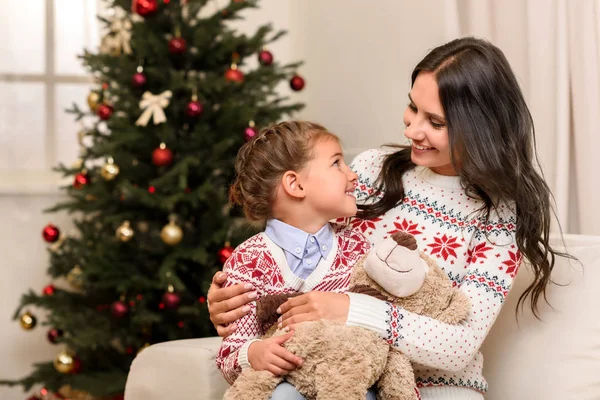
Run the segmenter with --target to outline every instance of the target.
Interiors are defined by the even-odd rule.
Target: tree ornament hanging
[[[132,0],[132,12],[136,13],[145,18],[150,16],[156,13],[158,9],[158,0]]]
[[[187,48],[187,44],[185,39],[181,36],[180,29],[176,27],[174,37],[168,42],[168,47],[170,54],[175,55],[180,55],[186,52]]]
[[[112,115],[114,111],[112,107],[109,105],[105,103],[98,105],[96,112],[97,116],[102,120],[105,121],[111,118]]]
[[[31,330],[36,326],[37,322],[37,318],[32,314],[28,311],[25,312],[25,313],[20,316],[20,323],[21,327],[25,330]]]
[[[143,68],[142,66],[138,66],[136,72],[132,77],[132,79],[131,83],[134,88],[140,88],[146,85],[147,79],[146,75],[143,72]]]
[[[124,54],[132,54],[131,41],[132,22],[125,16],[120,18],[115,18],[109,26],[109,32],[102,38],[100,48],[100,53],[108,54],[115,57]]]
[[[62,339],[63,333],[64,332],[60,329],[53,328],[48,331],[47,336],[48,341],[53,344],[56,344],[61,337]]]
[[[230,68],[225,72],[225,78],[227,81],[240,83],[244,81],[244,74],[238,69],[236,64],[232,63]]]
[[[140,109],[144,110],[136,122],[136,126],[146,126],[151,118],[153,119],[154,126],[167,121],[166,116],[163,109],[167,107],[172,96],[172,93],[169,89],[159,94],[155,95],[148,91],[147,91],[142,95],[142,99],[139,104]]]
[[[105,181],[110,181],[114,179],[119,174],[120,170],[120,169],[118,165],[114,163],[114,159],[111,157],[109,157],[106,164],[102,167],[100,174]]]
[[[116,237],[122,242],[127,242],[133,238],[134,234],[135,233],[133,229],[130,225],[130,222],[126,220],[123,224],[118,227],[116,231]]]
[[[79,265],[75,265],[67,274],[66,279],[69,284],[75,289],[79,289],[83,288],[84,284],[83,277],[83,272]]]
[[[256,130],[254,121],[250,121],[249,124],[249,126],[245,128],[244,135],[244,139],[246,142],[250,140],[256,136],[258,132]]]
[[[76,174],[73,183],[73,187],[76,189],[81,189],[86,185],[87,185],[91,182],[91,178],[90,177],[87,173],[85,170],[81,172]]]
[[[169,285],[168,290],[163,296],[162,299],[166,309],[173,310],[177,309],[179,307],[181,300],[180,296],[176,293],[174,291],[174,287],[171,285]]]
[[[116,318],[122,318],[126,316],[129,310],[128,306],[122,301],[116,301],[111,304],[110,310],[111,308],[111,314]]]
[[[50,296],[54,295],[56,289],[54,285],[50,284],[46,286],[45,286],[42,292],[44,296]]]
[[[234,250],[234,248],[230,246],[230,242],[226,242],[224,247],[219,250],[217,255],[218,255],[219,262],[223,265],[232,254]]]
[[[167,148],[165,143],[161,143],[158,148],[155,149],[152,154],[152,160],[153,164],[159,167],[165,167],[170,165],[173,161],[173,154],[171,150]]]
[[[183,232],[181,228],[175,222],[175,218],[171,217],[171,221],[162,228],[160,236],[163,242],[168,245],[174,246],[180,243],[183,237]]]
[[[191,100],[187,105],[186,108],[186,115],[192,118],[196,118],[200,116],[201,115],[203,111],[203,107],[201,103],[198,99],[195,89]]]
[[[273,62],[273,57],[272,53],[266,50],[263,50],[259,52],[258,59],[260,63],[264,66],[270,66]]]
[[[303,89],[305,85],[305,81],[301,76],[297,75],[295,75],[290,81],[290,87],[295,91],[299,91]]]
[[[61,352],[54,358],[54,366],[57,371],[63,374],[75,374],[81,371],[81,362],[77,356],[71,351],[66,350]]]
[[[100,94],[97,92],[93,91],[91,92],[90,92],[87,98],[87,102],[89,107],[92,112],[96,112],[97,109],[100,102]]]
[[[57,241],[59,238],[60,234],[60,230],[54,225],[50,223],[45,226],[43,230],[42,235],[45,241],[49,243],[53,243]]]

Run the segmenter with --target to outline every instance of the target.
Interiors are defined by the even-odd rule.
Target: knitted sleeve
[[[430,318],[415,314],[386,302],[364,295],[350,293],[351,303],[347,324],[365,327],[377,332],[391,344],[410,357],[411,361],[438,369],[456,371],[464,369],[477,353],[494,321],[498,315],[508,293],[521,262],[521,256],[515,241],[516,228],[514,215],[509,212],[505,218],[496,217],[485,223],[480,223],[476,229],[467,249],[467,260],[464,266],[465,274],[457,284],[459,288],[471,300],[472,310],[467,319],[458,325],[449,325]]]
[[[259,327],[256,316],[256,302],[249,303],[250,311],[243,317],[236,321],[237,327],[236,331],[227,337],[223,339],[220,349],[216,358],[217,365],[226,380],[231,384],[235,381],[244,368],[250,367],[247,354],[249,345],[257,340],[260,334]],[[262,280],[252,275],[253,267],[252,263],[253,258],[248,250],[243,248],[243,244],[236,249],[226,262],[222,270],[228,274],[225,288],[240,283],[251,284],[257,291],[257,300],[262,292]]]

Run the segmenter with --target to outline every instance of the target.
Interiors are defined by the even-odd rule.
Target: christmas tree
[[[73,166],[59,165],[56,169],[72,182],[63,188],[68,199],[49,210],[73,213],[75,232],[67,235],[51,223],[43,228],[43,237],[49,244],[51,282],[48,286],[25,293],[14,316],[26,330],[35,328],[37,310],[46,310],[43,324],[48,331],[48,340],[58,345],[56,359],[35,365],[32,374],[18,381],[3,381],[2,384],[22,385],[26,391],[36,384],[44,385],[39,397],[76,398],[88,393],[96,398],[118,398],[123,393],[129,366],[136,354],[150,344],[170,340],[216,335],[208,316],[205,297],[212,277],[238,243],[254,232],[244,222],[239,211],[228,206],[228,188],[234,177],[234,162],[239,147],[257,133],[257,129],[303,108],[277,92],[277,86],[284,80],[295,90],[302,90],[304,81],[296,72],[300,64],[280,65],[266,47],[285,33],[263,25],[251,36],[240,34],[230,24],[246,8],[257,8],[257,0],[235,0],[226,5],[207,0],[112,0],[109,5],[114,15],[100,19],[107,29],[98,53],[86,52],[80,57],[95,79],[97,87],[90,92],[85,108],[74,104],[69,112],[89,126],[80,132],[81,161]],[[253,68],[248,65],[256,56],[259,60]]]

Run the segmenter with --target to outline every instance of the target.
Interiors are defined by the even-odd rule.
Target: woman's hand
[[[277,311],[282,315],[279,319],[279,327],[289,327],[293,330],[295,325],[302,322],[325,319],[333,322],[346,323],[348,316],[350,303],[350,299],[348,295],[339,293],[313,291],[287,300]]]
[[[255,300],[257,294],[251,284],[239,284],[224,288],[222,287],[227,277],[226,273],[221,272],[217,272],[214,276],[207,295],[208,301],[208,310],[210,314],[210,319],[216,329],[219,336],[223,337],[227,337],[237,329],[237,324],[233,323],[247,314],[250,308],[247,304]]]

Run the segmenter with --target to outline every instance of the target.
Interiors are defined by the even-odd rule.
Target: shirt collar
[[[307,232],[276,219],[268,219],[266,223],[265,233],[274,243],[285,251],[292,254],[299,259],[302,259],[306,247],[310,236],[314,236],[320,253],[328,253],[321,247],[325,244],[327,251],[331,248],[333,241],[333,231],[329,223],[325,224],[322,228],[313,235],[308,234]]]

